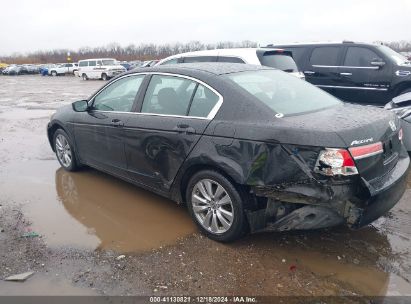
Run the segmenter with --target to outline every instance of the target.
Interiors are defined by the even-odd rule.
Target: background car
[[[307,81],[323,89],[344,101],[381,106],[382,107],[394,97],[402,94],[411,90],[411,63],[405,57],[386,46],[382,45],[345,41],[338,43],[308,43],[280,45],[275,46],[291,51],[299,69],[303,71]]]
[[[9,65],[5,63],[0,63],[0,73],[2,73],[4,69],[8,67]]]
[[[27,70],[27,74],[37,74],[39,73],[39,69],[36,65],[30,64],[26,64],[28,65],[24,65],[25,69]]]
[[[20,75],[25,73],[26,71],[26,70],[23,66],[17,65],[11,65],[4,69],[2,73],[5,75]]]
[[[231,241],[240,237],[248,231],[307,229],[321,228],[344,224],[353,228],[361,227],[373,221],[393,207],[405,192],[410,160],[402,142],[400,121],[394,114],[382,109],[344,103],[308,83],[281,71],[262,66],[226,63],[197,63],[157,66],[128,72],[112,80],[87,100],[82,100],[62,108],[52,116],[47,129],[48,139],[62,167],[70,172],[76,170],[83,164],[102,170],[178,202],[186,202],[192,218],[202,232],[214,240]]]
[[[299,78],[304,79],[304,74],[299,71],[290,51],[285,51],[282,49],[269,49],[247,48],[233,48],[231,49],[221,49],[198,51],[179,54],[168,57],[157,63],[157,65],[200,62],[215,62],[238,63],[243,63],[261,65],[276,68],[291,74]]]
[[[58,65],[49,67],[48,70],[48,74],[52,76],[64,75],[69,74],[74,74],[77,70],[78,72],[78,64],[76,63],[66,63]]]
[[[393,98],[393,100],[386,104],[384,108],[393,112],[402,120],[401,123],[403,130],[403,141],[406,148],[408,152],[411,152],[411,92],[406,93]]]

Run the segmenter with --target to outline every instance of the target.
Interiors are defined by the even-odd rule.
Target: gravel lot
[[[62,170],[49,146],[46,134],[46,125],[52,112],[61,106],[86,97],[103,85],[103,81],[83,81],[75,77],[0,76],[0,226],[4,231],[0,233],[0,280],[14,274],[31,271],[36,273],[24,283],[0,281],[0,295],[91,295],[95,294],[124,295],[411,295],[411,205],[411,184],[401,201],[388,216],[359,231],[353,231],[343,228],[310,232],[266,233],[249,236],[238,242],[227,245],[214,242],[199,234],[184,207],[94,170],[85,169],[77,173],[69,173]],[[39,237],[21,237],[26,232],[37,232]],[[126,256],[117,260],[118,255]]]

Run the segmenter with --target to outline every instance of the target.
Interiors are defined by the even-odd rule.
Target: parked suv
[[[78,71],[78,76],[84,80],[93,79],[100,79],[107,80],[113,77],[126,71],[126,68],[119,64],[115,59],[109,58],[101,58],[99,59],[94,59],[80,60],[78,63],[79,66]]]
[[[78,70],[78,64],[76,63],[66,63],[50,68],[48,71],[49,75],[56,76],[58,75],[73,74]]]
[[[189,52],[171,56],[160,61],[157,65],[184,63],[205,62],[218,62],[241,63],[260,65],[276,68],[289,73],[300,78],[304,79],[304,74],[299,71],[291,53],[282,49],[272,49],[240,48],[236,49],[220,49]]]
[[[275,45],[275,47],[279,47],[291,52],[300,70],[304,72],[307,81],[327,91],[337,97],[345,101],[383,106],[394,97],[411,90],[411,62],[403,56],[386,46],[380,45],[345,41],[341,43],[323,43],[301,44]]]

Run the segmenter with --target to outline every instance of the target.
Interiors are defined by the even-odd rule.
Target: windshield
[[[393,60],[394,60],[397,65],[400,65],[405,63],[409,64],[410,63],[408,59],[407,61],[407,58],[388,47],[383,45],[379,46],[378,45],[379,50],[389,57]]]
[[[117,65],[116,61],[114,60],[102,60],[102,62],[104,66]]]
[[[286,55],[282,54],[271,54],[267,52],[260,58],[261,65],[276,68],[283,71],[288,72],[298,72],[298,69],[294,60],[291,56]]]
[[[305,81],[299,79],[295,77],[278,70],[260,70],[258,71],[251,71],[235,73],[226,75],[229,79],[265,104],[275,112],[281,115],[291,115],[316,111],[341,104],[341,101],[329,94]]]

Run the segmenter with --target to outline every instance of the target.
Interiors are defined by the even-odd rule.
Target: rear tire
[[[86,74],[84,72],[82,75],[82,79],[84,80],[88,80],[88,78]]]
[[[77,162],[76,154],[75,153],[74,146],[70,138],[65,131],[61,129],[57,129],[53,136],[53,142],[56,155],[58,160],[60,164],[65,170],[70,171],[74,171],[78,170],[80,166]]]
[[[205,170],[195,174],[189,181],[186,193],[186,198],[189,211],[195,223],[204,234],[211,239],[222,242],[230,242],[240,238],[245,234],[247,226],[247,221],[245,216],[244,207],[245,204],[240,193],[236,188],[231,181],[218,172],[210,170]]]
[[[105,81],[109,80],[108,79],[108,77],[106,73],[104,73],[101,75],[101,79]]]

